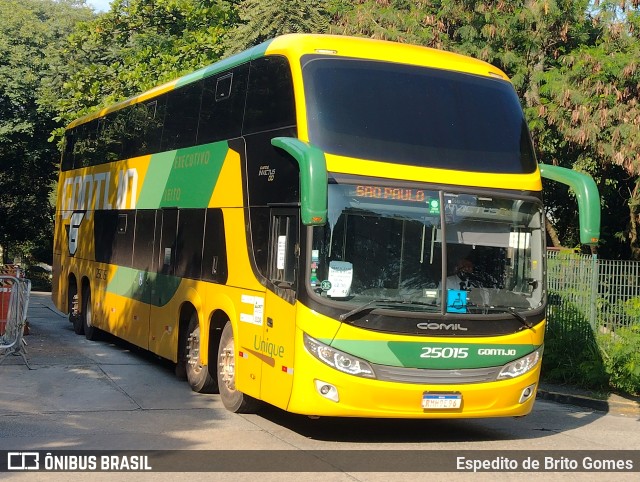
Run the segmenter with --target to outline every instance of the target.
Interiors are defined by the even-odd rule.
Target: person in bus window
[[[454,274],[447,277],[446,284],[447,290],[453,289],[454,290],[466,290],[477,284],[473,276],[474,268],[475,267],[473,261],[467,258],[460,258],[456,264]]]

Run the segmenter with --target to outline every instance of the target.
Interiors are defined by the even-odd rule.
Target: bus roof
[[[366,59],[414,65],[448,70],[509,80],[505,73],[488,63],[466,56],[450,52],[419,46],[366,38],[332,35],[308,34],[287,34],[270,40],[244,51],[176,79],[77,119],[70,123],[66,128],[69,129],[123,108],[129,105],[146,101],[167,92],[210,76],[257,58],[269,55],[284,55],[291,61],[308,54],[313,54]]]

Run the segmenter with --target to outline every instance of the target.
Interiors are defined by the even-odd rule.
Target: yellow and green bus
[[[516,92],[504,73],[487,63],[451,53],[415,46],[350,37],[294,34],[279,37],[71,123],[67,128],[59,181],[55,231],[53,300],[59,309],[68,313],[75,331],[93,340],[105,331],[173,362],[195,392],[217,392],[230,411],[251,412],[264,402],[288,411],[313,416],[432,418],[523,416],[531,411],[539,378],[545,326],[545,236],[541,177],[570,184],[578,195],[583,242],[597,243],[599,224],[598,192],[590,177],[537,162]]]

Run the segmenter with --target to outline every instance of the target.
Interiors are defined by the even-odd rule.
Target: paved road
[[[496,419],[457,421],[417,421],[338,419],[314,420],[268,408],[257,415],[238,415],[227,412],[217,396],[192,393],[186,383],[176,379],[170,365],[116,340],[92,342],[74,334],[70,323],[52,307],[48,294],[33,293],[29,313],[31,333],[28,337],[28,357],[33,370],[28,370],[19,357],[10,357],[0,368],[0,451],[37,450],[285,450],[289,452],[329,450],[434,451],[494,450],[504,454],[504,450],[541,451],[585,450],[597,455],[602,450],[633,450],[640,454],[640,419],[636,413],[606,413],[538,399],[531,415],[520,419]],[[396,480],[400,474],[351,472],[347,469],[328,472],[314,480]],[[610,474],[570,473],[554,474],[570,480],[637,480],[638,471],[633,474]],[[257,474],[263,480],[299,480],[299,474]],[[524,474],[490,474],[507,481],[521,478]],[[215,479],[240,480],[240,474],[215,474]],[[157,480],[178,478],[179,474],[155,474],[149,476]],[[534,473],[527,477],[549,478],[550,474]],[[82,474],[60,474],[62,481]],[[457,473],[446,477],[458,480],[467,476]],[[51,480],[52,474],[41,474],[41,480]],[[91,475],[107,480],[108,473]],[[406,478],[424,474],[409,473]],[[246,471],[252,466],[247,460]]]

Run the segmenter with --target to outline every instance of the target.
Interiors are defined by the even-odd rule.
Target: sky
[[[86,3],[95,10],[101,12],[105,12],[109,10],[109,5],[111,2],[111,0],[86,0]]]

